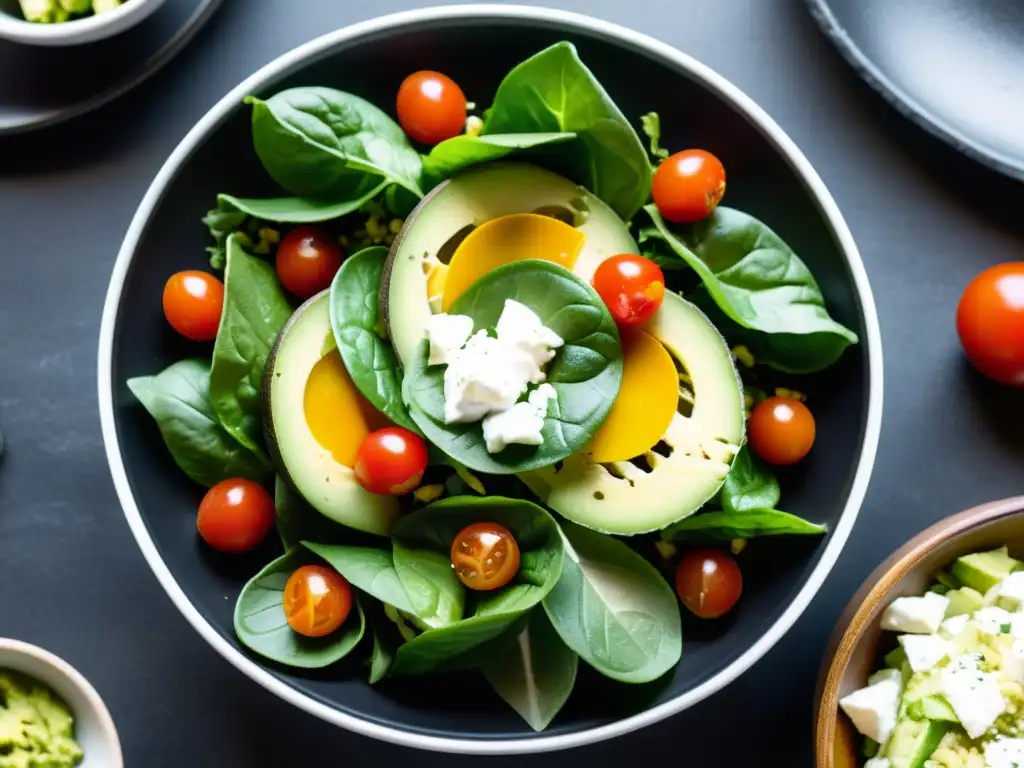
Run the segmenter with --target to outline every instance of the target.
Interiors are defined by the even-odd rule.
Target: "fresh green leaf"
[[[393,670],[393,674],[415,674],[476,666],[513,639],[524,627],[529,611],[538,604],[557,582],[562,567],[563,549],[557,526],[549,514],[539,506],[525,500],[500,497],[464,497],[445,499],[399,519],[393,529],[393,537],[407,547],[430,550],[447,557],[458,532],[472,523],[486,521],[503,525],[513,534],[520,548],[520,569],[510,585],[485,595],[479,595],[472,615],[445,627],[428,629],[399,648]]]
[[[779,370],[795,373],[809,373],[825,369],[836,361],[849,344],[857,343],[857,335],[829,317],[822,293],[807,267],[782,239],[764,224],[748,214],[720,206],[705,220],[684,227],[670,228],[652,204],[644,207],[655,226],[641,229],[640,240],[661,239],[699,275],[703,289],[687,297],[705,310],[722,333],[734,344],[745,344],[757,359]]]
[[[286,551],[298,546],[304,538],[326,544],[336,542],[345,536],[346,529],[313,508],[299,493],[292,489],[279,474],[275,479],[275,496],[276,528]]]
[[[269,471],[255,454],[236,441],[220,424],[210,401],[210,366],[205,360],[187,359],[175,363],[156,376],[133,378],[127,382],[128,387],[155,420],[165,443],[176,463],[192,480],[208,488],[225,479],[239,476],[262,482]]]
[[[660,146],[661,136],[660,115],[656,112],[651,112],[644,115],[640,118],[643,131],[648,138],[650,143],[650,153],[653,158],[660,161],[667,159],[670,151]]]
[[[826,526],[812,523],[792,514],[773,509],[748,509],[741,511],[710,511],[688,517],[670,526],[662,532],[662,539],[681,542],[727,541],[779,535],[822,535],[828,530]]]
[[[339,630],[324,638],[307,638],[293,631],[287,622],[283,608],[283,593],[290,575],[300,566],[308,563],[311,559],[304,550],[293,550],[270,563],[243,587],[236,604],[234,616],[234,625],[237,638],[249,649],[273,661],[292,667],[311,669],[322,668],[342,659],[355,648],[365,632],[365,617],[359,601],[355,601],[355,609]]]
[[[396,424],[418,433],[419,429],[411,418],[402,400],[402,372],[393,347],[379,334],[382,328],[378,299],[388,248],[381,246],[373,246],[360,251],[347,258],[332,282],[329,305],[331,323],[341,356],[352,381],[367,400]]]
[[[581,61],[574,46],[567,42],[560,42],[536,54],[514,68],[500,84],[492,106],[486,115],[483,135],[527,133],[575,133],[577,138],[559,149],[559,156],[569,164],[571,175],[605,202],[624,220],[628,221],[650,197],[651,169],[647,154],[635,131],[590,70]]]
[[[772,509],[777,505],[781,497],[780,487],[774,474],[750,451],[749,446],[743,445],[734,459],[720,493],[721,505],[725,511],[740,513],[755,509]]]
[[[266,101],[250,96],[245,101],[253,106],[252,133],[255,150],[270,176],[293,195],[326,200],[353,200],[364,197],[385,180],[399,184],[420,197],[421,158],[409,143],[403,131],[387,114],[371,103],[355,95],[324,87],[300,87],[279,92]]]
[[[543,610],[535,609],[531,611],[529,622],[516,639],[481,665],[481,671],[494,689],[536,732],[546,728],[564,705],[572,691],[575,682],[579,657],[561,641]]]
[[[368,201],[383,193],[389,182],[383,181],[379,185],[352,199],[331,202],[297,197],[265,198],[240,198],[225,194],[218,195],[218,210],[223,211],[237,211],[234,215],[222,213],[216,221],[218,228],[223,225],[232,223],[240,214],[243,220],[246,215],[270,222],[287,223],[313,223],[333,220],[357,211]],[[240,220],[234,228],[240,225]]]
[[[458,298],[450,311],[472,317],[476,329],[495,327],[507,299],[517,300],[532,309],[544,324],[565,340],[547,369],[547,381],[554,387],[557,397],[551,401],[542,432],[543,442],[540,446],[513,445],[494,455],[487,451],[480,422],[444,424],[443,366],[427,367],[429,345],[423,341],[405,373],[403,395],[411,415],[428,440],[457,461],[474,470],[495,474],[516,473],[550,465],[581,449],[602,424],[617,395],[623,373],[618,331],[605,305],[593,289],[565,268],[550,262],[530,259],[507,264],[487,273]]]
[[[437,180],[448,178],[457,172],[471,166],[500,159],[516,151],[549,144],[563,142],[576,138],[576,134],[569,132],[545,133],[496,134],[479,136],[469,135],[460,135],[437,144],[423,160],[424,176]]]
[[[261,417],[262,409],[261,392],[266,359],[279,332],[292,314],[291,307],[279,284],[273,266],[245,253],[238,244],[236,236],[230,236],[227,243],[227,261],[223,312],[214,347],[210,379],[210,401],[222,425],[235,439],[261,457],[265,457]]]
[[[387,622],[375,621],[371,625],[373,637],[373,647],[370,661],[369,684],[374,685],[386,677],[394,661],[394,657],[398,643],[392,641],[391,635],[394,630],[383,625]]]
[[[454,572],[449,555],[435,550],[406,546],[398,534],[392,540],[394,566],[413,606],[413,614],[428,627],[446,626],[462,619],[465,605],[465,589]]]
[[[606,676],[622,682],[641,683],[659,678],[679,661],[682,650],[680,618],[675,593],[653,566],[622,542],[614,538],[568,522],[562,522],[562,530],[565,540],[565,560],[560,580],[543,602],[552,624],[565,643],[585,661]]]

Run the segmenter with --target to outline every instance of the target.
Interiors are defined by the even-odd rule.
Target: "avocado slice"
[[[928,760],[950,727],[950,722],[938,720],[915,720],[907,716],[900,720],[896,725],[889,740],[882,750],[881,755],[889,759],[891,768],[922,768],[926,760]]]
[[[329,355],[338,355],[329,317],[329,291],[323,291],[301,306],[282,329],[267,360],[262,390],[266,441],[280,473],[295,490],[323,515],[345,526],[383,536],[388,535],[391,523],[400,511],[395,497],[370,494],[359,485],[351,468],[338,460],[334,452],[319,441],[306,416],[307,386],[315,367]],[[359,440],[372,426],[370,418],[379,418],[347,377],[339,358],[331,387],[349,408],[335,412],[345,423],[344,439]]]
[[[969,554],[958,558],[951,569],[953,575],[965,585],[979,592],[983,595],[996,585],[1011,573],[1024,568],[1024,563],[1009,556],[1007,547],[1002,547],[992,551]]]
[[[493,219],[512,214],[537,213],[563,219],[577,228],[586,238],[572,270],[588,283],[599,263],[618,253],[638,253],[637,246],[626,226],[608,206],[584,188],[553,172],[530,164],[497,162],[472,168],[442,183],[424,198],[408,218],[393,244],[385,266],[380,295],[381,307],[391,340],[400,360],[405,364],[413,358],[417,346],[423,338],[427,319],[432,312],[428,295],[428,280],[433,270],[443,269],[459,241],[475,228]]]
[[[966,586],[960,588],[951,590],[945,595],[949,601],[945,614],[945,618],[948,618],[964,614],[970,614],[984,606],[984,598],[982,594],[976,590]]]
[[[746,435],[742,388],[730,351],[720,334],[700,310],[674,293],[666,293],[661,307],[644,329],[661,342],[692,380],[692,392],[680,391],[680,411],[692,410],[688,413],[676,412],[658,447],[637,460],[606,464],[592,463],[584,453],[571,456],[562,463],[519,475],[545,504],[574,522],[607,533],[629,535],[659,530],[695,512],[718,492]]]

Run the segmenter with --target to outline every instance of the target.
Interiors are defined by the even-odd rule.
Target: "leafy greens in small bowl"
[[[101,339],[100,390],[107,450],[126,516],[164,586],[200,632],[233,663],[275,693],[318,716],[368,735],[423,748],[476,752],[528,752],[572,746],[626,732],[692,705],[735,678],[767,650],[804,609],[837,558],[863,496],[877,441],[881,374],[877,324],[862,266],[836,207],[802,156],[760,110],[713,72],[653,40],[579,16],[535,9],[460,7],[397,15],[340,31],[285,56],[240,85],[195,128],[164,167],[135,217],[112,280]],[[198,509],[200,544],[182,523]],[[445,51],[424,72],[421,50]],[[374,71],[373,85],[351,79],[356,71]]]

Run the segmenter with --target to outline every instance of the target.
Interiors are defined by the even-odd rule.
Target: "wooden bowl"
[[[935,573],[961,556],[1006,545],[1015,557],[1024,557],[1024,495],[981,505],[944,519],[919,534],[894,553],[870,575],[846,607],[828,643],[820,674],[816,696],[815,727],[815,763],[818,768],[856,768],[864,763],[859,747],[861,740],[853,725],[838,709],[838,699],[866,685],[868,676],[879,668],[879,644],[883,641],[880,618],[883,611],[896,597],[922,595],[932,582]]]

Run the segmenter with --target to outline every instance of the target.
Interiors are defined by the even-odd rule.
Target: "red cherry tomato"
[[[324,232],[316,226],[299,226],[290,231],[279,244],[276,256],[276,268],[279,279],[286,289],[301,299],[306,299],[329,287],[344,258],[341,248]]]
[[[369,492],[382,495],[400,495],[413,491],[420,483],[428,462],[427,448],[422,438],[409,430],[399,427],[387,427],[371,433],[365,437],[357,453],[353,472],[361,486]]]
[[[472,524],[460,531],[451,545],[450,557],[456,575],[464,585],[471,589],[482,591],[494,590],[506,585],[514,578],[520,568],[520,551],[516,540],[508,529],[497,523],[480,522]]]
[[[679,563],[676,570],[676,591],[683,604],[698,617],[706,619],[718,618],[727,613],[734,607],[742,592],[742,575],[734,558],[721,550],[711,549],[701,549],[688,552]]]
[[[197,517],[197,528],[200,535],[208,545],[221,552],[242,553],[252,550],[264,539],[275,523],[274,503],[269,493],[256,482],[241,477],[222,481],[209,489],[200,504]]]
[[[809,409],[796,398],[775,396],[766,399],[753,408],[748,427],[748,439],[753,452],[763,460],[773,465],[790,465],[799,462],[811,451],[816,435],[815,420]]]
[[[400,86],[397,98],[397,111],[399,122],[406,133],[416,141],[426,144],[435,144],[461,134],[464,129],[466,118],[466,99],[462,91],[454,81],[441,73],[424,70],[409,75]]]
[[[282,606],[288,624],[296,633],[308,637],[324,637],[336,631],[346,620],[351,610],[352,596],[350,585],[340,574],[330,568],[314,565],[305,565],[295,570],[289,578],[284,589]]]
[[[165,285],[162,297],[162,303],[165,316],[170,325],[180,334],[193,341],[213,341],[216,337],[224,304],[224,283],[216,277],[204,272],[192,270],[179,272],[171,276]]]
[[[966,288],[960,300],[957,311],[957,330],[963,348],[969,360],[980,372],[999,383],[1015,386],[1024,386],[1024,262],[1013,262],[992,267],[979,274]]]
[[[617,324],[630,326],[643,323],[661,306],[665,290],[665,280],[661,268],[651,260],[635,254],[620,254],[604,260],[598,267],[592,279],[592,285],[605,303]]]
[[[688,223],[701,220],[711,213],[723,198],[726,188],[726,177],[724,167],[717,157],[705,150],[691,149],[672,155],[660,164],[654,175],[652,186],[653,199],[660,213],[666,220],[676,223]]]

